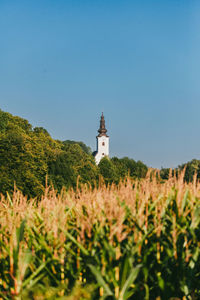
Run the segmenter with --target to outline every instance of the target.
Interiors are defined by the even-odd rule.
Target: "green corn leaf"
[[[24,232],[26,221],[27,220],[22,220],[21,224],[19,228],[18,227],[16,231],[17,239],[17,245],[19,251],[19,245],[21,241],[22,241],[24,236]]]
[[[160,199],[164,198],[163,197],[162,193],[161,195],[159,195],[157,199],[151,204],[149,210],[149,214],[151,214],[154,209],[155,208],[157,204],[160,200]]]
[[[133,299],[131,297],[133,296],[136,290],[136,287],[134,287],[129,291],[128,291],[126,295],[126,299]]]
[[[167,211],[167,209],[168,209],[171,202],[173,198],[173,195],[169,195],[166,201],[165,206],[164,206],[161,214],[161,218],[163,218]]]
[[[116,254],[114,246],[113,248],[111,244],[109,244],[105,239],[103,242],[104,249],[107,249],[105,250],[109,253],[109,257],[112,257],[112,259],[115,259]]]
[[[149,288],[147,284],[146,283],[144,284],[145,290],[145,300],[149,300]]]
[[[128,272],[130,269],[129,260],[127,256],[124,260],[123,265],[122,267],[121,265],[121,274],[120,278],[121,276],[121,281],[120,285],[123,286],[124,286],[127,276]]]
[[[138,265],[131,270],[130,274],[125,283],[121,291],[120,290],[119,300],[125,300],[129,298],[127,298],[128,294],[128,291],[130,287],[134,282],[136,279],[140,269],[142,265],[140,265],[142,264]]]
[[[189,192],[189,191],[188,189],[185,193],[182,203],[181,209],[183,210],[181,211],[184,211],[187,203]]]
[[[7,198],[11,207],[13,208],[13,203],[10,196],[8,192],[7,193]]]
[[[192,270],[194,268],[199,257],[200,249],[198,248],[196,248],[195,252],[193,254],[189,264],[189,266]]]
[[[16,276],[18,280],[19,283],[24,277],[27,269],[33,257],[31,252],[29,251],[25,251],[27,252],[23,252],[20,256],[18,262],[18,267]]]
[[[180,287],[181,291],[183,292],[185,296],[188,296],[189,294],[189,289],[187,285],[184,285]]]
[[[0,296],[1,296],[3,300],[10,300],[11,298],[6,296],[5,293],[4,293],[0,291]]]
[[[190,226],[193,230],[194,229],[197,228],[200,222],[200,206],[199,206],[195,209],[194,216],[194,217]]]
[[[45,273],[41,273],[41,274],[34,278],[35,279],[30,280],[28,286],[27,284],[26,289],[30,290],[32,287],[36,285],[38,281],[42,279],[45,275]]]
[[[14,262],[14,266],[16,267],[13,267],[17,270],[18,269],[18,265],[19,255],[20,244],[23,239],[24,235],[24,231],[26,220],[23,220],[21,223],[20,227],[16,229],[16,233],[17,243],[16,247],[13,248],[13,254],[12,252]]]
[[[47,263],[49,263],[50,259],[48,260],[47,261],[42,263],[37,269],[38,270],[34,270],[36,271],[34,272],[23,282],[22,286],[23,288],[27,286],[28,284],[28,286],[32,286],[32,284],[33,286],[32,281],[35,280],[36,276],[45,268]]]
[[[165,286],[165,283],[162,277],[161,276],[160,272],[157,274],[158,284],[161,290],[164,290]]]
[[[91,271],[94,275],[100,287],[103,287],[105,291],[107,297],[108,296],[113,296],[113,294],[109,287],[104,280],[101,274],[97,269],[97,268],[90,264],[88,264],[88,268],[89,267]]]
[[[77,241],[69,232],[65,231],[65,235],[75,244],[76,244],[83,253],[83,254],[88,256],[89,254],[89,252],[78,242]]]

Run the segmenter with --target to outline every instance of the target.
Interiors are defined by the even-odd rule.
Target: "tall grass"
[[[200,299],[200,184],[195,177],[193,182],[188,184],[183,181],[184,172],[177,177],[170,176],[169,181],[161,182],[157,176],[148,174],[144,180],[138,181],[132,181],[128,178],[117,186],[113,185],[106,187],[103,183],[97,188],[93,189],[83,186],[75,191],[63,191],[58,195],[54,189],[48,187],[40,202],[33,199],[28,201],[18,190],[11,196],[1,197],[0,208],[0,299],[120,299]]]

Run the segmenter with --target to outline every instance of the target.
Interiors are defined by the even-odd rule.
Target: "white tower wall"
[[[109,156],[109,137],[107,136],[101,136],[99,137],[98,135],[97,140],[97,153],[95,157],[96,164],[99,164],[100,160],[104,157]]]

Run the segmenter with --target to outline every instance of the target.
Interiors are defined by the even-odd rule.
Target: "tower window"
[[[101,154],[104,156],[104,153]]]
[[[105,142],[102,142],[102,146],[105,146]]]

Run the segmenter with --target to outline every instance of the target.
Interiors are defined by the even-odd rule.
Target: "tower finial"
[[[105,126],[105,121],[104,116],[102,111],[102,113],[100,123],[100,127],[98,131],[99,133],[98,137],[99,136],[107,136],[107,130]]]

